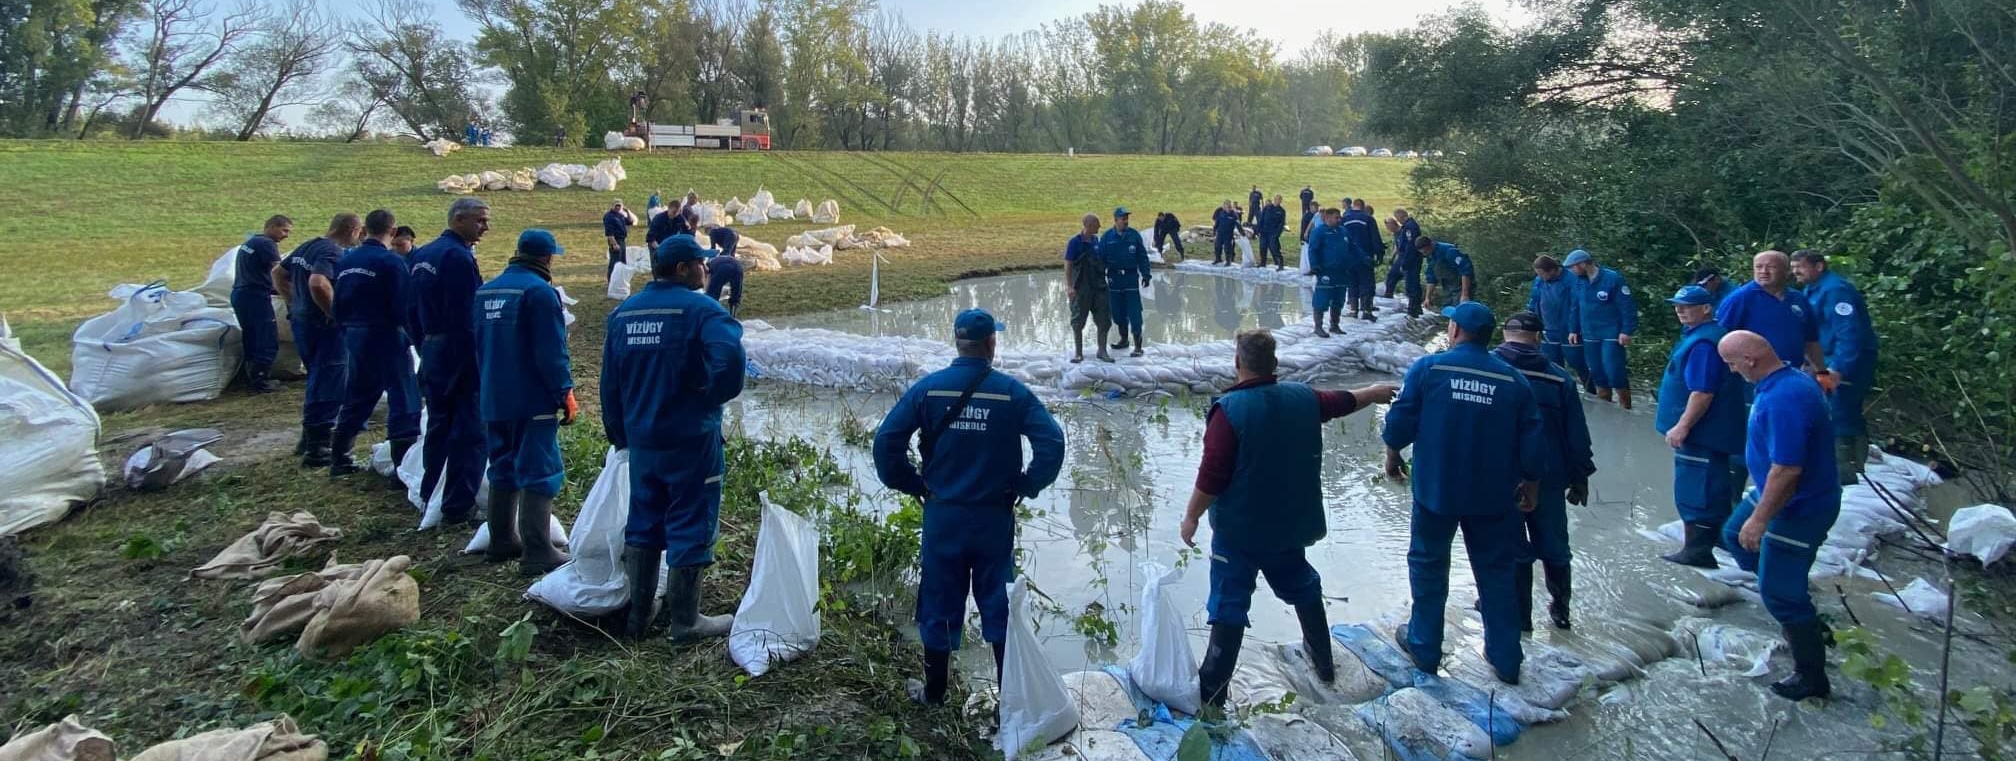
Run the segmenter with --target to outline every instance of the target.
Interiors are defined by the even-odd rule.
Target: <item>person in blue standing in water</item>
[[[1399,396],[1388,411],[1382,436],[1387,448],[1387,475],[1397,480],[1412,478],[1414,500],[1408,557],[1412,617],[1394,636],[1419,670],[1433,673],[1440,665],[1452,541],[1460,528],[1475,578],[1484,627],[1484,655],[1501,682],[1517,685],[1522,657],[1515,576],[1525,552],[1522,514],[1536,510],[1540,478],[1545,472],[1544,425],[1530,385],[1518,371],[1485,349],[1496,319],[1480,302],[1466,302],[1442,311],[1448,319],[1449,348],[1418,360],[1406,373]],[[1413,446],[1413,472],[1405,474],[1399,450]]]
[[[1341,331],[1340,318],[1349,294],[1354,250],[1349,236],[1342,227],[1342,215],[1336,207],[1322,210],[1320,224],[1311,230],[1305,250],[1310,263],[1310,272],[1317,277],[1311,299],[1315,336],[1327,339],[1332,334],[1323,329],[1324,315],[1329,314],[1329,331]]]
[[[283,215],[276,215],[266,220],[261,233],[251,236],[235,250],[233,265],[234,277],[229,302],[243,335],[244,361],[243,370],[250,390],[255,393],[268,393],[280,390],[281,386],[270,377],[278,349],[278,326],[271,301],[275,291],[275,271],[281,259],[278,244],[291,235],[292,220]]]
[[[1747,426],[1746,461],[1758,482],[1724,524],[1722,542],[1742,569],[1755,573],[1766,610],[1781,626],[1794,662],[1794,674],[1770,686],[1775,694],[1794,701],[1828,697],[1832,689],[1825,670],[1825,642],[1832,636],[1811,600],[1809,573],[1820,548],[1840,512],[1841,493],[1828,406],[1819,382],[1785,364],[1766,338],[1748,331],[1732,331],[1717,345],[1721,357],[1756,388]]]
[[[1562,265],[1554,257],[1542,254],[1533,261],[1535,277],[1530,287],[1526,310],[1539,314],[1546,328],[1540,347],[1542,353],[1550,362],[1572,369],[1586,387],[1590,380],[1587,366],[1582,362],[1583,346],[1568,343],[1568,336],[1577,330],[1580,321],[1578,296],[1575,280],[1566,276]]]
[[[295,450],[303,468],[325,468],[331,465],[331,434],[344,398],[348,363],[341,328],[334,315],[336,266],[346,249],[356,245],[362,238],[362,219],[353,213],[342,213],[334,216],[326,233],[295,248],[273,273],[276,288],[286,306],[297,353],[301,358],[307,373],[302,409],[301,434]]]
[[[1101,235],[1097,251],[1107,267],[1107,290],[1113,319],[1121,339],[1110,348],[1118,349],[1134,348],[1130,356],[1139,357],[1145,354],[1141,289],[1150,285],[1152,278],[1146,245],[1139,232],[1129,226],[1130,211],[1124,206],[1114,209],[1114,224]]]
[[[1014,576],[1015,504],[1035,497],[1055,480],[1064,462],[1064,433],[1040,400],[1020,380],[992,370],[1001,323],[983,309],[961,311],[954,323],[956,358],[949,367],[926,376],[906,391],[883,420],[874,438],[873,455],[877,474],[884,486],[923,501],[923,524],[916,617],[924,649],[925,679],[909,683],[911,699],[928,705],[944,702],[951,653],[961,648],[969,590],[980,611],[982,638],[992,646],[998,677],[1003,658],[1008,613],[1007,589]],[[921,432],[918,449],[921,471],[910,462],[911,440]],[[1025,439],[1032,454],[1025,468],[1022,456]]]
[[[1527,310],[1510,315],[1503,328],[1504,341],[1492,353],[1520,372],[1533,391],[1543,425],[1543,469],[1535,510],[1524,514],[1522,534],[1525,540],[1523,558],[1515,567],[1519,620],[1524,631],[1532,631],[1534,561],[1539,561],[1550,600],[1549,620],[1556,629],[1570,629],[1570,603],[1572,596],[1572,555],[1569,538],[1568,505],[1587,505],[1589,478],[1596,472],[1591,438],[1573,374],[1541,353],[1541,341],[1546,329],[1541,315]]]
[[[472,196],[453,201],[447,213],[447,228],[433,241],[417,249],[408,258],[412,274],[411,332],[419,343],[421,384],[427,411],[421,494],[431,496],[440,488],[443,521],[450,525],[476,522],[475,504],[484,469],[485,427],[479,410],[480,380],[475,344],[475,293],[484,281],[473,250],[490,228],[491,212],[487,202]],[[492,500],[489,520],[499,519],[497,500]]]
[[[500,275],[477,289],[474,313],[480,414],[484,423],[488,454],[490,541],[485,558],[495,563],[517,558],[521,575],[542,575],[568,561],[568,555],[555,548],[547,533],[554,500],[565,482],[558,436],[560,426],[573,424],[579,410],[573,391],[563,307],[552,284],[551,262],[564,251],[549,231],[534,228],[521,232],[515,254]]]
[[[1394,256],[1385,279],[1385,294],[1387,298],[1395,298],[1396,287],[1404,283],[1404,293],[1408,301],[1410,317],[1420,317],[1423,309],[1423,287],[1422,283],[1423,257],[1415,242],[1421,235],[1420,225],[1405,208],[1395,208],[1392,219],[1394,241],[1393,246]]]
[[[1375,284],[1374,269],[1384,258],[1386,246],[1377,221],[1363,199],[1356,199],[1351,209],[1345,212],[1342,224],[1355,252],[1347,290],[1350,309],[1357,319],[1369,321],[1374,319],[1374,294]]]
[[[625,632],[631,638],[645,637],[653,623],[661,566],[669,568],[661,606],[673,641],[689,641],[726,636],[732,627],[733,615],[700,615],[701,573],[714,562],[725,468],[722,407],[743,391],[747,364],[740,325],[722,305],[700,293],[706,278],[705,251],[691,235],[676,235],[661,243],[653,257],[653,281],[618,306],[608,317],[602,360],[601,413],[609,443],[629,457],[631,494],[625,537],[624,568],[630,587]]]
[[[707,281],[705,292],[709,298],[720,302],[724,288],[729,294],[725,304],[731,316],[739,315],[739,308],[743,300],[745,268],[735,253],[739,240],[739,233],[727,226],[720,226],[712,229],[708,234],[710,243],[715,247],[714,254],[706,259]]]
[[[1679,551],[1663,556],[1666,561],[1688,566],[1712,569],[1720,566],[1712,552],[1731,513],[1735,495],[1742,485],[1730,483],[1736,472],[1731,459],[1743,456],[1746,424],[1745,382],[1722,361],[1716,346],[1728,331],[1715,320],[1716,303],[1712,293],[1697,284],[1681,287],[1669,301],[1683,330],[1672,350],[1659,387],[1655,428],[1674,451],[1674,501],[1682,523],[1683,545]]]
[[[1830,270],[1826,256],[1817,250],[1803,249],[1793,253],[1792,269],[1808,300],[1808,311],[1816,322],[1820,348],[1827,368],[1816,373],[1816,378],[1829,393],[1831,418],[1836,438],[1837,468],[1843,485],[1853,485],[1863,472],[1869,449],[1869,437],[1864,408],[1876,376],[1878,341],[1867,305],[1858,289],[1842,276]]]
[[[355,440],[383,396],[387,403],[387,434],[394,462],[400,462],[419,436],[421,404],[411,359],[412,347],[404,325],[410,297],[408,262],[388,247],[397,223],[391,211],[380,209],[367,214],[363,223],[365,239],[337,262],[334,289],[335,320],[342,326],[347,363],[347,382],[343,403],[332,434],[330,473],[333,479],[362,471],[352,458]]]
[[[1227,200],[1212,214],[1213,242],[1213,265],[1229,265],[1237,263],[1234,242],[1235,233],[1239,225],[1239,216],[1231,201]]]
[[[1569,344],[1582,347],[1583,359],[1588,368],[1590,382],[1598,399],[1609,403],[1613,397],[1622,409],[1632,409],[1633,403],[1629,380],[1627,350],[1637,329],[1637,309],[1630,287],[1615,269],[1600,266],[1587,250],[1577,249],[1568,255],[1565,264],[1575,275],[1574,283],[1579,321],[1570,329]]]

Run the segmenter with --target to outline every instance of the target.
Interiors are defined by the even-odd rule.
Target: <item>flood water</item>
[[[1028,505],[1035,515],[1020,527],[1021,568],[1063,611],[1042,621],[1040,632],[1053,665],[1064,672],[1124,662],[1137,651],[1142,562],[1176,564],[1182,556],[1177,530],[1201,453],[1204,398],[1157,394],[1135,400],[1059,395],[1050,404],[1066,433],[1067,461],[1058,483]],[[1691,652],[1655,663],[1642,677],[1580,699],[1565,722],[1534,727],[1497,754],[1504,759],[1623,758],[1721,758],[1693,720],[1699,719],[1740,759],[1760,758],[1767,743],[1785,758],[1900,758],[1876,752],[1898,733],[1873,731],[1866,716],[1879,704],[1874,695],[1833,671],[1836,697],[1823,708],[1794,706],[1769,694],[1767,684],[1789,671],[1789,660],[1779,655],[1772,677],[1753,678],[1697,661]],[[1778,630],[1753,597],[1705,611],[1682,600],[1704,588],[1724,589],[1656,557],[1671,550],[1638,534],[1673,519],[1670,451],[1652,429],[1649,397],[1637,413],[1589,400],[1586,406],[1598,464],[1588,507],[1570,507],[1575,563],[1574,631],[1554,632],[1545,624],[1545,592],[1537,594],[1539,641],[1568,642],[1636,629],[1667,631],[1682,616],[1698,615],[1774,637]],[[1331,623],[1364,622],[1408,608],[1406,563],[1411,499],[1407,487],[1381,477],[1380,409],[1362,411],[1325,427],[1323,481],[1330,533],[1308,553],[1323,576]],[[1003,349],[1070,352],[1067,303],[1058,274],[1043,273],[961,282],[942,298],[888,306],[888,312],[852,311],[806,315],[775,321],[775,326],[950,340],[952,316],[967,307],[986,307],[1007,324]],[[1224,341],[1241,328],[1301,323],[1308,318],[1306,290],[1174,271],[1158,278],[1145,308],[1149,343]],[[730,410],[735,423],[752,436],[801,436],[831,450],[876,501],[895,502],[875,480],[867,450],[842,442],[843,419],[851,416],[873,429],[895,396],[758,381]],[[1924,676],[1938,667],[1939,630],[1873,599],[1882,584],[1860,579],[1831,579],[1814,587],[1821,608],[1845,627],[1850,617],[1831,590],[1837,582],[1856,617]],[[1481,650],[1472,579],[1458,541],[1452,566],[1448,650]],[[1256,594],[1244,661],[1266,657],[1259,641],[1291,643],[1300,637],[1292,611],[1264,591]],[[1173,592],[1199,655],[1204,651],[1208,559],[1197,558]],[[1110,649],[1074,631],[1072,620],[1094,605],[1117,632],[1118,644]],[[1955,663],[2003,664],[2002,654],[1970,640],[1956,643]],[[1971,665],[1954,673],[1961,684],[2011,682],[2001,665]],[[975,620],[962,659],[970,673],[991,675]],[[1330,385],[1348,387],[1395,377],[1367,374]]]

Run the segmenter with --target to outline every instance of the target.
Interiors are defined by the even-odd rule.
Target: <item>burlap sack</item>
[[[78,717],[73,714],[54,724],[13,738],[0,747],[0,761],[116,761],[114,743],[104,735],[81,724]]]
[[[412,559],[402,556],[366,562],[358,579],[332,582],[315,593],[314,612],[297,642],[297,649],[303,656],[318,658],[339,658],[383,635],[416,623],[419,617],[418,585],[407,573]]]
[[[290,515],[274,512],[255,530],[237,540],[204,565],[191,571],[190,577],[202,579],[250,579],[268,575],[276,571],[286,558],[304,552],[317,545],[336,541],[342,537],[342,530],[322,526],[313,514],[303,511]]]
[[[253,611],[241,625],[241,638],[248,643],[256,643],[297,632],[307,625],[316,611],[314,603],[319,592],[334,583],[353,582],[361,578],[366,566],[362,564],[337,564],[333,557],[327,567],[320,571],[270,579],[261,583],[253,593]]]
[[[128,761],[326,761],[328,754],[326,743],[312,735],[303,735],[290,717],[283,715],[274,720],[254,725],[241,730],[225,729],[208,732],[184,739],[167,742],[145,750]]]

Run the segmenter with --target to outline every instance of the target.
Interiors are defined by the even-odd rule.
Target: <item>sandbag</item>
[[[752,677],[761,676],[778,663],[795,659],[816,646],[822,629],[817,608],[820,592],[818,551],[820,540],[817,528],[807,519],[773,504],[762,494],[762,519],[749,586],[734,617],[728,643],[731,658]]]
[[[422,145],[424,147],[438,157],[444,157],[448,154],[458,151],[462,148],[461,143],[441,138],[437,138]]]
[[[1956,510],[1949,523],[1947,549],[1952,552],[1975,557],[1986,567],[2003,557],[2016,542],[2016,517],[2008,508],[1994,504],[1982,504]]]
[[[839,206],[835,200],[827,199],[820,204],[809,216],[811,221],[816,224],[834,225],[839,223],[840,217]]]
[[[490,544],[489,525],[487,521],[479,525],[471,540],[460,553],[467,555],[479,554],[487,550]],[[549,514],[548,529],[548,540],[555,548],[566,549],[569,545],[570,539],[566,529],[560,522],[558,517]],[[527,537],[520,537],[521,542],[530,539]]]
[[[223,434],[215,429],[186,429],[164,435],[137,450],[125,463],[123,477],[128,488],[137,491],[151,491],[163,489],[216,463],[221,459],[205,449],[223,439]]]
[[[221,729],[167,742],[147,749],[128,761],[326,761],[328,754],[326,744],[315,736],[303,734],[291,718],[283,714],[273,720],[256,724],[241,730]]]
[[[1878,600],[1906,611],[1920,618],[1935,622],[1943,620],[1951,601],[1949,594],[1921,577],[1894,593],[1887,591],[1873,593]]]
[[[192,291],[203,297],[209,306],[230,309],[230,296],[235,283],[237,251],[243,248],[242,244],[226,250],[212,262],[204,280]]]
[[[813,216],[813,208],[809,200],[801,198],[793,207],[793,216],[798,219],[808,219]]]
[[[0,761],[116,761],[115,745],[110,738],[99,732],[83,725],[78,715],[70,714],[59,722],[50,724],[38,730],[21,734],[0,745]]]
[[[305,511],[298,511],[291,514],[273,512],[253,531],[241,537],[203,565],[191,571],[190,577],[202,579],[247,579],[263,577],[277,571],[287,558],[304,553],[319,545],[335,542],[344,536],[341,529],[323,526],[315,516]]]
[[[566,189],[573,184],[572,177],[563,165],[557,164],[550,164],[534,173],[536,177],[540,182],[556,189]]]
[[[556,295],[561,305],[563,316],[563,327],[570,328],[578,319],[576,315],[569,308],[579,304],[579,300],[570,296],[563,286],[555,286]]]
[[[26,354],[4,318],[0,316],[0,462],[6,465],[0,468],[0,536],[13,535],[60,519],[73,505],[93,499],[104,486],[105,474],[95,451],[102,424],[96,410],[32,357]]]
[[[1687,617],[1677,621],[1671,635],[1679,643],[1682,657],[1691,657],[1706,665],[1741,669],[1745,677],[1757,677],[1769,674],[1771,656],[1783,647],[1783,642],[1779,637],[1697,617]]]
[[[1437,701],[1419,689],[1406,687],[1380,699],[1365,704],[1358,709],[1359,716],[1368,724],[1377,729],[1387,742],[1405,758],[1447,758],[1464,757],[1476,759],[1491,758],[1492,738],[1461,714]]]
[[[514,191],[531,191],[537,186],[537,176],[535,170],[528,168],[522,168],[509,174],[507,189]]]
[[[1249,238],[1243,237],[1235,238],[1235,244],[1240,254],[1241,260],[1242,267],[1252,267],[1256,266],[1253,241]]]
[[[627,262],[619,262],[614,264],[610,272],[606,295],[609,300],[621,301],[630,297],[632,290],[631,280],[633,276],[632,265]]]
[[[761,271],[772,271],[781,270],[783,266],[776,247],[744,236],[739,243],[737,249],[737,256]]]
[[[449,175],[436,182],[436,186],[439,191],[446,193],[464,195],[470,194],[480,187],[480,181],[471,183],[466,175]]]
[[[1143,576],[1147,579],[1141,598],[1141,650],[1128,664],[1127,671],[1134,684],[1148,696],[1182,713],[1196,715],[1201,707],[1196,657],[1181,617],[1167,591],[1168,587],[1180,583],[1182,571],[1150,562],[1142,565]]]
[[[419,620],[418,584],[407,572],[412,564],[409,556],[400,555],[389,559],[366,561],[355,583],[333,583],[317,591],[314,601],[314,614],[303,630],[295,648],[304,656],[315,658],[339,658],[387,633],[409,626]]]
[[[217,398],[240,367],[243,349],[232,311],[208,305],[204,296],[193,292],[170,292],[162,282],[144,286],[121,285],[109,294],[125,303],[113,311],[83,322],[73,335],[73,368],[69,387],[79,396],[102,411],[130,409],[152,404],[201,401]]]
[[[711,201],[706,201],[695,205],[693,209],[696,217],[696,227],[703,228],[722,226],[728,215],[724,213],[722,203]]]
[[[730,201],[726,202],[722,207],[722,212],[726,215],[732,217],[739,215],[747,206],[737,197],[731,197]]]
[[[604,467],[584,500],[574,523],[568,547],[570,561],[532,583],[525,593],[526,599],[543,603],[561,612],[581,617],[601,616],[617,611],[627,605],[629,581],[623,566],[624,534],[629,506],[629,456],[627,451],[610,447],[606,453]],[[667,569],[660,565],[659,588],[663,589]]]
[[[437,483],[434,493],[423,499],[420,488],[424,480],[424,453],[425,443],[424,438],[415,441],[395,470],[383,474],[394,477],[405,486],[408,503],[423,514],[417,529],[424,531],[437,527],[443,519],[444,483]],[[474,510],[481,511],[487,508],[490,487],[486,466],[479,482]],[[390,461],[389,442],[381,442],[372,449],[373,470],[377,469],[379,460]],[[421,429],[426,429],[427,413],[423,409]],[[380,448],[385,451],[381,458]]]
[[[614,131],[605,132],[604,139],[605,150],[625,150],[627,146],[626,136],[620,132]]]
[[[508,186],[509,178],[503,173],[495,171],[484,171],[479,173],[482,188],[488,190],[502,190]]]
[[[1026,750],[1040,747],[1067,736],[1079,724],[1079,714],[1031,627],[1027,600],[1029,584],[1027,576],[1020,576],[1009,587],[1009,614],[1000,689],[999,729],[993,746],[1011,760]]]
[[[739,211],[735,212],[733,216],[736,222],[744,226],[768,224],[769,218],[765,213],[757,210],[753,207],[745,206]]]
[[[823,246],[819,249],[787,247],[781,256],[781,261],[787,266],[820,265],[832,265],[833,250],[831,246]]]

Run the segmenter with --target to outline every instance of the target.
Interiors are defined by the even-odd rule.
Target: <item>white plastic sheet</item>
[[[25,352],[4,319],[0,316],[0,462],[6,465],[0,468],[0,536],[12,535],[60,519],[72,505],[94,498],[104,486],[105,474],[95,452],[101,424],[96,410]]]
[[[1196,716],[1200,708],[1200,701],[1197,660],[1184,624],[1166,588],[1180,582],[1182,571],[1151,562],[1143,564],[1142,573],[1147,580],[1142,595],[1141,651],[1128,663],[1127,669],[1132,680],[1145,694],[1179,712]]]
[[[1931,621],[1940,621],[1944,619],[1950,600],[1948,593],[1922,578],[1917,578],[1894,594],[1886,590],[1873,593],[1878,600],[1895,607],[1906,610],[1913,615]]]
[[[1009,616],[1000,690],[999,731],[995,739],[995,748],[1003,752],[1005,758],[1014,759],[1027,750],[1043,746],[1068,735],[1079,724],[1079,714],[1056,671],[1049,662],[1031,626],[1027,603],[1028,581],[1026,576],[1016,578],[1009,588]]]
[[[1994,504],[1983,504],[1957,510],[1949,524],[1947,550],[1976,557],[1985,565],[1990,565],[2004,556],[2016,542],[2016,517],[2008,508]]]
[[[816,526],[803,517],[770,503],[766,494],[762,496],[762,519],[749,586],[735,615],[727,645],[732,659],[753,678],[767,673],[775,664],[795,659],[815,647],[822,631],[817,607],[820,591],[818,556],[820,539]]]
[[[69,388],[102,411],[129,409],[153,404],[200,401],[217,398],[241,365],[242,349],[233,312],[209,305],[201,293],[168,291],[163,284],[145,286],[121,285],[109,295],[125,302],[118,309],[82,323],[73,336],[73,368]]]
[[[606,295],[610,300],[621,301],[627,299],[631,295],[632,289],[631,280],[633,275],[632,266],[629,262],[619,262],[614,265],[610,272]]]
[[[615,612],[627,605],[629,581],[623,566],[624,533],[629,505],[629,456],[627,451],[611,448],[606,452],[604,468],[591,488],[574,523],[568,547],[571,560],[535,581],[526,592],[525,597],[576,616],[599,616]],[[660,566],[659,587],[663,587],[666,570]]]

